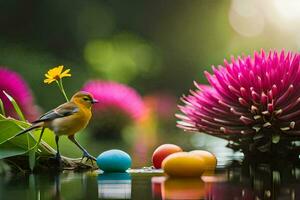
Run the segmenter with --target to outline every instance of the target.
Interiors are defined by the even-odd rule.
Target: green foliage
[[[26,121],[26,120],[20,108],[17,103],[13,98],[13,97],[8,94],[4,91],[3,91],[6,96],[12,104],[18,116],[22,121]]]
[[[18,133],[27,128],[30,127],[30,124],[26,122],[23,114],[17,103],[11,96],[4,92],[12,104],[21,121],[11,118],[7,118],[1,114],[0,117],[0,159],[7,158],[20,155],[27,155],[29,158],[29,165],[31,170],[33,170],[36,163],[36,154],[41,155],[49,155],[49,151],[40,145],[41,139],[40,130],[34,130],[22,135],[15,137]]]
[[[39,155],[49,155],[49,151],[39,144],[39,140],[40,130],[35,130],[19,136],[15,137],[19,132],[26,128],[30,126],[30,124],[10,118],[6,118],[0,114],[0,131],[1,129],[0,136],[0,159],[6,158],[14,156],[26,154],[29,156],[29,160],[30,166],[34,167],[35,163],[36,153]]]
[[[0,114],[5,115],[4,105],[1,99],[0,100],[0,111],[1,113]]]
[[[36,148],[32,148],[34,149],[30,149],[28,152],[29,160],[29,166],[31,170],[33,170],[35,166],[36,158]]]
[[[8,142],[8,143],[1,144],[0,147],[1,152],[0,155],[0,159],[11,157],[19,155],[25,154],[27,150],[18,146],[14,146],[12,143]]]

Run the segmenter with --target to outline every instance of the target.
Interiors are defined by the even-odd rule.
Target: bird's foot
[[[86,151],[84,151],[83,154],[81,161],[82,162],[84,158],[86,158],[86,162],[88,162],[90,160],[93,165],[93,161],[96,161],[96,158],[91,155]]]
[[[61,157],[60,153],[56,153],[56,154],[54,158],[59,162],[61,162]]]
[[[63,166],[62,165],[62,159],[60,153],[56,153],[56,154],[54,158],[54,159],[59,167]]]
[[[55,153],[57,154],[53,157],[49,158],[49,160],[53,165],[54,166],[59,167],[59,169],[62,165],[62,161],[61,157],[59,153]]]

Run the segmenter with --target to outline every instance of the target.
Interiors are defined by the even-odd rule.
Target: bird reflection
[[[131,199],[131,178],[130,174],[126,173],[104,173],[98,175],[98,198],[105,199]]]
[[[50,197],[52,197],[49,199],[56,200],[62,200],[64,199],[62,195],[61,194],[61,185],[60,174],[55,174],[53,175],[54,179],[54,183],[52,189],[50,193]]]
[[[46,194],[47,196],[46,197],[50,196],[49,200],[50,199],[57,200],[69,199],[72,199],[79,196],[89,199],[95,196],[92,191],[95,191],[92,183],[94,183],[93,179],[90,180],[90,176],[88,172],[82,173],[77,173],[66,172],[62,173],[56,173],[50,174],[49,178],[51,179],[50,187],[50,191],[42,194]],[[78,188],[74,191],[73,188]]]

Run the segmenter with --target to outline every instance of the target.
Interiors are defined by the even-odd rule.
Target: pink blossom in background
[[[182,98],[184,105],[179,107],[183,114],[176,115],[181,121],[178,122],[178,127],[188,130],[205,132],[214,135],[252,135],[265,130],[273,130],[273,132],[287,134],[292,136],[300,134],[300,53],[270,51],[267,55],[263,50],[259,53],[255,52],[253,57],[249,56],[245,56],[231,59],[231,63],[225,60],[223,66],[212,67],[213,73],[204,72],[209,82],[210,86],[203,86],[195,82],[196,87],[196,91],[191,91],[189,95]]]
[[[123,132],[124,128],[133,123],[141,120],[146,110],[141,96],[137,92],[136,90],[126,85],[112,81],[92,80],[85,84],[82,90],[92,93],[95,99],[96,99],[100,102],[93,106],[93,117],[89,127],[91,129],[91,133],[97,138],[104,139],[115,139],[120,138]]]
[[[108,109],[115,109],[119,110],[127,115],[131,119],[135,121],[142,117],[144,110],[144,104],[141,97],[137,92],[137,91],[130,87],[126,85],[112,81],[92,80],[85,84],[82,90],[92,93],[95,99],[99,100],[99,103],[94,105],[94,113],[100,113]]]
[[[6,68],[0,67],[0,97],[4,104],[5,112],[6,112],[6,116],[17,118],[17,115],[13,107],[13,106],[3,92],[4,91],[13,97],[16,101],[20,107],[23,113],[28,121],[32,121],[36,119],[37,118],[39,114],[37,106],[35,105],[33,97],[30,89],[27,84],[19,74]]]

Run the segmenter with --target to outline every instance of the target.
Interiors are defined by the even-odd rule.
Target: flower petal
[[[70,69],[68,69],[66,70],[61,74],[60,75],[59,77],[61,78],[65,77],[69,77],[72,75],[67,73],[70,72]]]
[[[50,79],[52,78],[53,77],[48,74],[45,74],[45,77],[49,79]]]
[[[44,83],[48,83],[49,84],[55,81],[55,79],[48,78],[50,79],[46,79],[45,78]]]
[[[60,78],[67,77],[71,77],[71,74],[63,74],[65,75],[60,75]]]
[[[52,77],[56,76],[54,75],[58,73],[55,72],[57,71],[56,68],[51,68],[53,69],[48,70],[47,74],[51,77]]]
[[[70,71],[70,69],[66,69],[62,74],[67,73],[71,72]]]
[[[57,74],[55,75],[60,75],[62,72],[64,67],[65,66],[61,65],[57,67]]]

